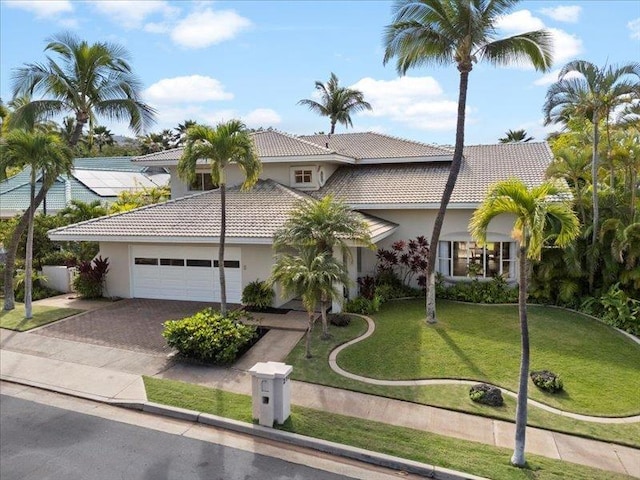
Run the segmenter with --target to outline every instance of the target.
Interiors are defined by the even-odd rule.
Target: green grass
[[[51,323],[64,318],[84,312],[84,310],[66,308],[62,308],[46,306],[33,306],[32,311],[32,318],[28,320],[25,317],[25,310],[23,304],[17,304],[15,309],[10,311],[0,311],[0,328],[8,329],[22,332],[30,330],[37,327]]]
[[[529,469],[518,469],[509,465],[511,450],[447,437],[431,433],[333,414],[312,409],[293,406],[291,418],[279,428],[299,434],[336,442],[478,475],[498,480],[552,480],[570,478],[580,480],[594,480],[604,478],[615,480],[630,477],[535,455],[527,455]],[[144,377],[148,399],[154,402],[221,416],[247,422],[251,421],[251,397],[181,382]]]
[[[339,345],[362,334],[366,329],[366,323],[359,319],[354,319],[350,326],[342,328],[331,327],[332,339],[326,342],[320,339],[320,328],[316,329],[312,345],[313,358],[307,360],[304,355],[304,346],[301,341],[287,358],[286,362],[294,366],[292,375],[294,379],[424,404],[510,421],[515,418],[515,399],[505,396],[505,406],[498,408],[473,403],[468,396],[469,387],[464,385],[450,385],[407,387],[388,387],[372,385],[348,379],[337,374],[329,368],[328,361],[329,352]],[[640,447],[640,422],[629,424],[604,424],[576,420],[551,413],[531,405],[528,410],[528,424],[534,426],[632,446]],[[379,344],[374,348],[374,353],[361,356],[360,374],[367,376],[366,366],[372,371],[381,370],[388,355],[385,349],[403,350],[394,343],[401,341],[392,329],[386,332],[389,336],[388,344]],[[410,301],[402,304],[401,314],[405,318],[409,318],[417,307],[422,314],[423,303]],[[630,394],[629,403],[637,402],[637,376],[629,381],[636,390]],[[339,364],[348,371],[354,368],[346,366],[343,360],[345,354],[359,346],[355,344],[338,357]],[[513,375],[517,376],[519,357],[519,344],[516,352],[509,361],[515,365]],[[535,386],[530,382],[529,393],[542,401],[546,401],[537,391]],[[624,346],[626,339],[615,332],[606,333],[616,333],[614,338]],[[572,381],[565,377],[569,390],[573,389]],[[443,316],[436,328],[441,328],[445,321]],[[419,326],[416,332],[434,327]],[[611,396],[605,391],[596,390],[597,394]],[[443,315],[443,308],[438,309],[439,316]],[[404,351],[404,355],[412,356],[411,352]],[[380,314],[386,314],[387,305]],[[601,380],[609,378],[607,373]],[[396,313],[401,309],[396,305]],[[550,308],[543,311],[555,311]],[[504,359],[494,360],[498,363]],[[568,312],[558,311],[566,315]],[[594,327],[602,327],[599,323]],[[478,356],[483,353],[475,352]]]

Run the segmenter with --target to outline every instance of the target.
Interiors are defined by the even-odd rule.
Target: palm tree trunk
[[[221,314],[226,317],[227,311],[226,288],[226,283],[224,263],[226,228],[226,187],[224,182],[221,177],[220,187],[221,211],[220,238],[218,259],[219,269]]]
[[[461,166],[463,154],[464,142],[465,120],[466,104],[468,84],[468,79],[471,68],[469,66],[468,70],[463,68],[460,71],[459,94],[457,118],[456,140],[453,157],[446,185],[441,200],[440,206],[434,223],[430,245],[429,260],[427,268],[426,301],[426,314],[428,323],[436,323],[435,278],[437,255],[439,239],[442,228],[447,207],[454,189]]]
[[[69,147],[75,147],[80,139],[84,126],[87,122],[89,118],[87,114],[83,112],[76,113],[76,124],[72,135],[69,141]]]
[[[15,298],[14,283],[15,263],[18,247],[22,236],[28,226],[31,213],[35,211],[42,202],[46,195],[48,188],[48,182],[44,182],[34,201],[21,217],[13,232],[9,243],[6,247],[5,267],[4,276],[4,310],[9,311],[15,309]]]
[[[592,149],[592,193],[593,215],[592,246],[594,249],[598,238],[599,212],[598,183],[598,165],[599,161],[598,156],[599,137],[598,116],[594,111],[593,118],[594,132]],[[595,273],[597,266],[597,260],[592,258],[590,267],[589,268],[589,291],[593,292]]]
[[[325,339],[329,338],[328,326],[327,313],[327,299],[325,295],[323,295],[321,302],[321,308],[322,328],[323,332],[322,334],[322,338]]]
[[[519,252],[519,265],[520,269],[519,280],[519,313],[521,332],[521,362],[519,376],[519,385],[517,398],[516,417],[515,446],[513,455],[510,462],[517,467],[525,467],[525,449],[527,414],[528,376],[530,359],[529,338],[526,301],[527,301],[527,270],[526,247],[521,246]]]
[[[33,317],[32,312],[32,308],[33,264],[33,241],[34,219],[34,213],[33,209],[29,209],[29,213],[28,229],[26,245],[25,270],[24,296],[25,310],[25,318],[30,319]],[[36,180],[35,169],[32,168],[31,176],[30,195],[30,205],[34,204],[35,198],[35,186]]]
[[[312,358],[311,349],[311,339],[314,323],[314,319],[315,313],[312,308],[308,312],[308,327],[305,338],[305,354],[306,358]]]
[[[332,120],[331,119],[330,130],[329,135],[333,135],[335,132],[336,121]]]

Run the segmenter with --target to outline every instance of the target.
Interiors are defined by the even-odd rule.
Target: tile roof
[[[119,214],[112,215],[60,228],[49,232],[51,239],[58,239],[74,237],[78,240],[97,237],[116,240],[120,237],[133,238],[154,238],[160,241],[168,239],[210,239],[220,237],[220,197],[219,190],[212,190]],[[311,197],[291,189],[271,180],[259,180],[251,190],[245,192],[236,187],[229,188],[226,193],[227,211],[227,226],[226,235],[228,239],[271,239],[276,231],[283,225],[290,211],[299,200]],[[395,229],[397,225],[369,215],[363,215],[375,236]]]
[[[329,138],[325,135],[296,136],[275,130],[269,130],[252,133],[258,156],[262,158],[268,157],[319,156],[337,155],[348,157],[344,160],[363,160],[403,158],[407,159],[420,158],[427,160],[445,156],[448,160],[452,154],[452,150],[446,148],[398,138],[371,132],[335,134]],[[181,147],[134,158],[136,162],[151,162],[156,163],[165,161],[169,163],[177,162],[185,149]]]
[[[341,166],[327,181],[324,187],[313,194],[317,198],[331,193],[356,208],[362,208],[366,205],[388,205],[392,208],[396,204],[439,204],[449,172],[449,164],[427,163],[411,163],[391,165]],[[463,162],[450,203],[477,203],[483,200],[490,185],[498,181],[512,177],[518,177],[530,186],[539,184],[544,178],[545,170],[553,158],[547,143],[531,143],[465,146]]]
[[[335,151],[339,153],[359,160],[366,159],[405,158],[418,157],[451,156],[454,151],[442,147],[408,140],[373,132],[361,132],[359,133],[351,133],[327,135],[304,135],[299,138],[312,142]]]

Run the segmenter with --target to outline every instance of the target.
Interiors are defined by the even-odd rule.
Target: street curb
[[[439,480],[488,480],[486,478],[414,461],[333,442],[239,421],[210,414],[202,413],[185,409],[148,402],[143,405],[142,411],[200,423],[240,433],[311,449],[334,455],[375,465]],[[123,404],[122,406],[132,406]]]

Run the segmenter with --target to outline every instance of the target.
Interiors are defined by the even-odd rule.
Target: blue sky
[[[296,104],[302,98],[312,98],[315,80],[326,81],[334,71],[343,85],[362,90],[374,111],[353,116],[353,130],[339,126],[337,131],[375,131],[428,143],[453,144],[459,75],[454,66],[411,69],[405,77],[399,77],[393,64],[383,65],[382,32],[391,21],[391,1],[195,1],[0,1],[0,95],[6,103],[11,97],[11,71],[23,64],[43,61],[47,37],[67,30],[90,42],[107,41],[123,44],[131,54],[131,63],[144,86],[144,99],[158,110],[158,120],[152,131],[175,127],[188,118],[208,124],[239,117],[250,127],[272,127],[297,135],[329,130],[328,120]],[[555,38],[556,61],[552,73],[545,75],[523,67],[497,68],[479,63],[471,73],[468,99],[466,144],[494,143],[509,129],[523,128],[539,140],[551,129],[541,127],[541,109],[548,85],[555,80],[558,69],[572,59],[585,59],[600,65],[640,61],[640,0],[590,1],[522,1],[499,25],[504,35],[545,27],[551,29]],[[125,125],[102,121],[115,133],[131,135]]]

